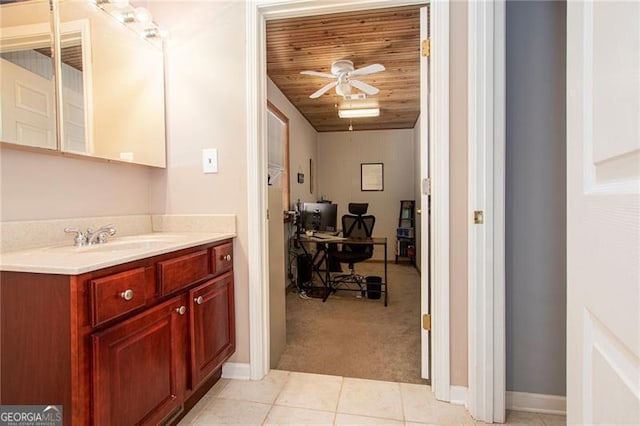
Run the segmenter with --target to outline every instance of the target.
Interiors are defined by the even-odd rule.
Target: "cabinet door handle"
[[[180,315],[184,315],[186,312],[186,307],[184,305],[177,308],[176,307],[176,312]]]
[[[134,295],[133,290],[129,289],[126,290],[120,294],[121,298],[127,301],[128,301],[132,300]]]
[[[202,296],[197,296],[199,297],[194,298],[194,302],[199,305],[201,305],[202,304],[204,300]]]
[[[232,258],[231,255],[221,255],[221,260],[231,261]]]

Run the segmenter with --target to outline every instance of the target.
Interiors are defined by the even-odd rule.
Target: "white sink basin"
[[[178,242],[185,237],[168,234],[158,235],[147,234],[147,235],[121,237],[109,240],[105,243],[86,246],[78,248],[78,252],[111,252],[125,250],[134,250],[151,249]]]
[[[129,236],[112,238],[102,244],[95,244],[87,246],[76,247],[70,245],[51,247],[44,249],[48,251],[63,252],[72,254],[93,253],[113,253],[121,251],[136,250],[148,250],[179,243],[185,239],[185,235],[165,234],[147,234],[143,235]]]
[[[149,249],[168,244],[168,241],[161,241],[153,239],[144,239],[146,240],[132,241],[111,241],[103,244],[99,244],[88,246],[78,248],[78,252],[109,252],[125,250],[130,250]]]

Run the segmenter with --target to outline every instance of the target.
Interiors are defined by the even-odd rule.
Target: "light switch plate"
[[[208,173],[218,173],[218,162],[217,149],[213,148],[209,149],[204,149],[202,154],[203,164],[203,173],[207,174]]]

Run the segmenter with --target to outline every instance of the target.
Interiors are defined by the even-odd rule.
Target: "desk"
[[[334,287],[330,269],[329,267],[331,263],[330,258],[329,244],[378,245],[384,246],[384,275],[380,290],[384,295],[384,306],[387,306],[388,298],[387,273],[387,238],[370,237],[372,238],[332,237],[324,234],[322,238],[311,236],[299,235],[298,240],[305,254],[309,254],[305,246],[312,243],[317,244],[318,250],[313,257],[312,264],[313,271],[319,278],[325,288],[325,294],[323,298],[323,303],[327,299],[331,291],[338,290]]]

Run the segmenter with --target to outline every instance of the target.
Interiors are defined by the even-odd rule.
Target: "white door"
[[[52,81],[4,59],[0,59],[1,69],[1,84],[2,100],[0,109],[1,113],[0,135],[3,141],[17,143],[23,145],[52,149],[56,148],[54,97]]]
[[[419,251],[420,258],[416,260],[420,263],[421,279],[421,312],[422,316],[430,313],[430,264],[429,259],[430,255],[429,246],[430,237],[429,233],[430,229],[429,224],[430,216],[429,197],[426,193],[427,187],[424,183],[429,176],[429,58],[421,55],[420,70],[420,175],[423,184],[420,193],[419,207],[422,213],[418,217],[420,221],[420,239],[421,247]],[[425,379],[430,379],[430,331],[425,330],[421,325],[421,376]],[[421,32],[420,40],[428,39],[428,7],[423,7],[420,12]]]
[[[640,424],[640,24],[640,2],[570,1],[567,6],[567,334],[567,423],[572,424]]]
[[[84,101],[82,92],[75,91],[67,88],[63,88],[63,137],[62,146],[63,150],[78,153],[89,153],[86,146],[85,123]]]

